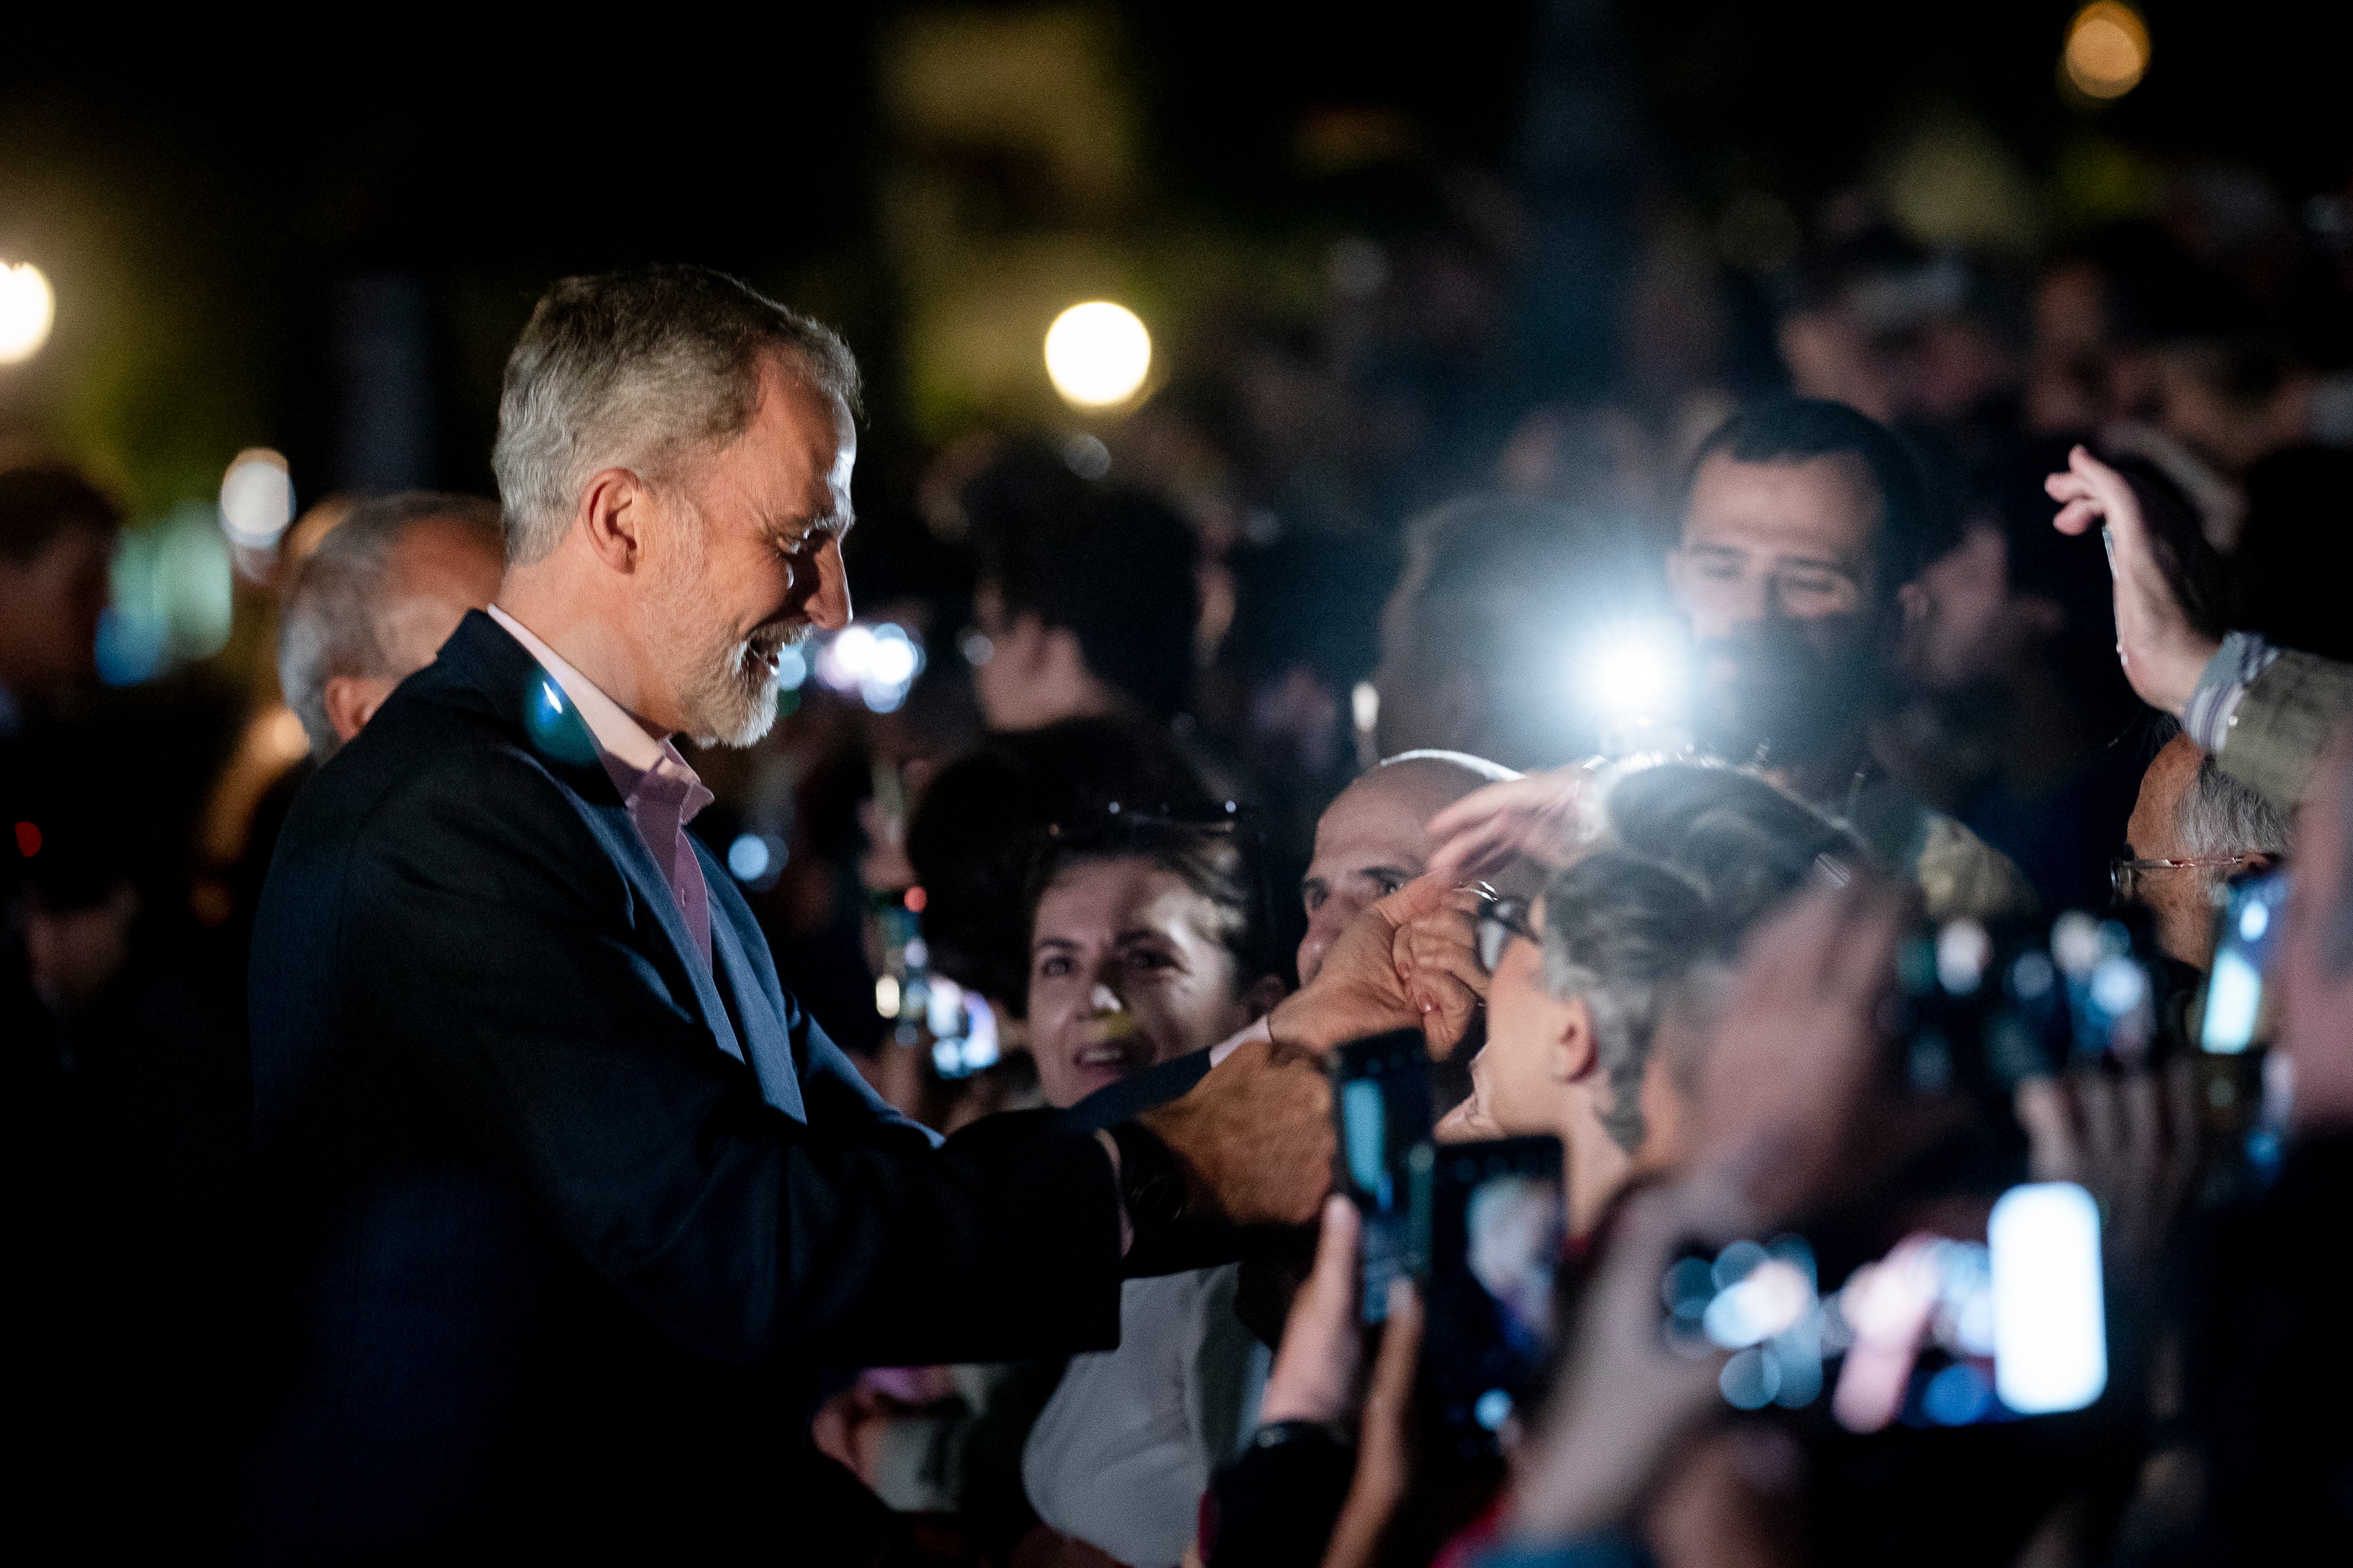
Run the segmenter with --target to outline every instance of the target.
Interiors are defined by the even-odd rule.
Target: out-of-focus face
[[[1032,930],[1027,1009],[1031,1046],[1046,1100],[1065,1109],[1100,1089],[1168,1059],[1215,1046],[1250,1021],[1235,959],[1219,938],[1216,905],[1145,856],[1079,862],[1053,879],[1039,900]]]
[[[406,528],[394,552],[388,574],[389,601],[377,609],[376,631],[393,684],[429,664],[469,610],[486,607],[496,595],[505,563],[495,542],[458,522],[427,518]]]
[[[1725,637],[1745,626],[1775,617],[1808,624],[1824,647],[1841,624],[1870,614],[1875,591],[1873,552],[1880,504],[1867,468],[1859,458],[1842,454],[1793,462],[1748,463],[1720,453],[1707,458],[1694,477],[1679,546],[1670,556],[1670,580],[1675,599],[1703,640]]]
[[[657,524],[647,539],[649,585],[639,605],[645,645],[655,651],[677,727],[701,740],[746,746],[764,735],[776,720],[779,653],[815,628],[836,629],[849,623],[851,608],[840,545],[853,517],[850,490],[857,437],[847,408],[771,361],[763,371],[759,405],[748,428],[732,443],[681,463],[672,483],[657,487]]]
[[[1859,457],[1842,454],[1793,462],[1746,462],[1717,453],[1703,462],[1694,477],[1679,544],[1667,561],[1670,587],[1697,639],[1702,735],[1728,755],[1765,743],[1800,752],[1855,720],[1857,700],[1878,660],[1882,622],[1875,549],[1881,504],[1867,467]]]
[[[1313,858],[1302,882],[1302,898],[1309,923],[1296,952],[1301,984],[1312,983],[1331,946],[1348,923],[1369,904],[1422,874],[1435,847],[1426,830],[1431,817],[1483,780],[1446,764],[1409,761],[1391,764],[1356,780],[1328,806],[1318,822]]]
[[[2213,941],[2212,872],[2202,867],[2143,869],[2134,875],[2134,900],[2151,913],[2158,947],[2163,953],[2203,970],[2211,963]],[[2128,857],[2150,860],[2188,858],[2190,853],[2179,829],[2182,803],[2194,784],[2204,753],[2185,735],[2177,735],[2159,751],[2146,771],[2126,829]]]
[[[0,676],[25,694],[56,695],[89,682],[96,674],[96,638],[100,618],[110,596],[109,572],[118,534],[111,527],[78,526],[67,528],[33,556],[21,563],[0,558]]]

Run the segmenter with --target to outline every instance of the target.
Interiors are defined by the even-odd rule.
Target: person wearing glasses
[[[2286,816],[2253,788],[2231,776],[2183,733],[2177,733],[2159,750],[2146,772],[2127,826],[2126,853],[2110,865],[2116,900],[2148,911],[2158,949],[2165,956],[2201,971],[2211,964],[2214,942],[2214,889],[2227,878],[2268,867],[2290,851],[2290,829]]]
[[[1478,916],[1477,959],[1487,972],[1486,1042],[1472,1064],[1473,1096],[1440,1125],[1441,1140],[1549,1133],[1564,1143],[1571,1236],[1589,1236],[1627,1183],[1640,1172],[1672,1168],[1682,1155],[1680,1107],[1697,1079],[1693,1052],[1655,1050],[1663,1021],[1683,1000],[1686,982],[1731,959],[1748,929],[1810,879],[1841,878],[1866,854],[1854,837],[1759,777],[1731,768],[1672,763],[1603,779],[1594,794],[1589,847],[1553,876],[1535,900],[1494,900]]]

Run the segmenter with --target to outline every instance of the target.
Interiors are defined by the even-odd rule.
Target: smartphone
[[[2199,1048],[2212,1055],[2242,1055],[2268,1037],[2270,1023],[2264,976],[2284,916],[2289,889],[2288,872],[2284,868],[2265,871],[2228,884],[2217,916],[2216,943],[2199,1033]]]
[[[1907,1237],[1885,1256],[1855,1269],[1837,1291],[1818,1294],[1812,1249],[1799,1237],[1734,1242],[1713,1256],[1690,1254],[1672,1266],[1662,1286],[1668,1344],[1694,1355],[1733,1352],[1718,1376],[1725,1400],[1741,1409],[1810,1406],[1828,1388],[1831,1415],[1849,1430],[1871,1433],[1890,1426],[1957,1426],[2084,1409],[2106,1386],[2108,1369],[2099,1215],[2095,1200],[2073,1183],[2037,1183],[2010,1187],[1991,1204],[1981,1239],[1922,1232]]]
[[[1500,1434],[1540,1387],[1551,1343],[1555,1277],[1566,1241],[1563,1145],[1552,1137],[1520,1137],[1435,1148],[1429,1198],[1427,1316],[1420,1370],[1424,1419],[1435,1425],[1435,1450],[1451,1460],[1473,1463],[1500,1457]]]
[[[1429,1060],[1422,1036],[1418,1030],[1400,1030],[1340,1047],[1332,1058],[1337,1165],[1335,1184],[1355,1202],[1362,1216],[1363,1289],[1360,1316],[1366,1324],[1385,1321],[1389,1284],[1399,1276],[1418,1270],[1416,1187],[1428,1182],[1432,1122]]]
[[[2150,944],[2131,919],[2069,910],[2049,923],[1956,920],[1916,930],[1899,946],[1896,1042],[1901,1076],[1915,1089],[1926,1093],[1970,1092],[2005,1108],[2019,1080],[2106,1058],[2143,1063],[2159,1045],[2156,986],[2143,956]]]

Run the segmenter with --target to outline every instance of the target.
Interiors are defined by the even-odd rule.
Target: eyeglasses
[[[1497,898],[1485,902],[1476,918],[1476,956],[1482,969],[1492,974],[1510,941],[1515,936],[1534,942],[1541,940],[1529,921],[1530,903],[1527,900]]]
[[[2243,865],[2248,858],[2244,854],[2170,858],[2111,858],[2110,865],[2112,889],[2117,900],[2124,902],[2136,902],[2138,879],[2144,874],[2157,871],[2183,868],[2222,868]]]

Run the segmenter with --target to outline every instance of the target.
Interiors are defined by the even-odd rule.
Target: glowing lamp
[[[2140,83],[2150,60],[2150,38],[2146,24],[2133,9],[2116,0],[2096,0],[2078,12],[2069,27],[2062,57],[2062,70],[2066,82],[2087,99],[2104,101],[2121,98]]]
[[[0,364],[15,364],[30,359],[45,344],[54,321],[55,299],[52,288],[40,268],[29,262],[12,264],[0,259]]]
[[[1149,333],[1141,320],[1125,307],[1108,301],[1092,301],[1071,306],[1056,318],[1045,337],[1044,354],[1050,378],[1058,393],[1073,406],[1091,409],[1113,407],[1130,401],[1143,386],[1150,368],[1152,349]]]

